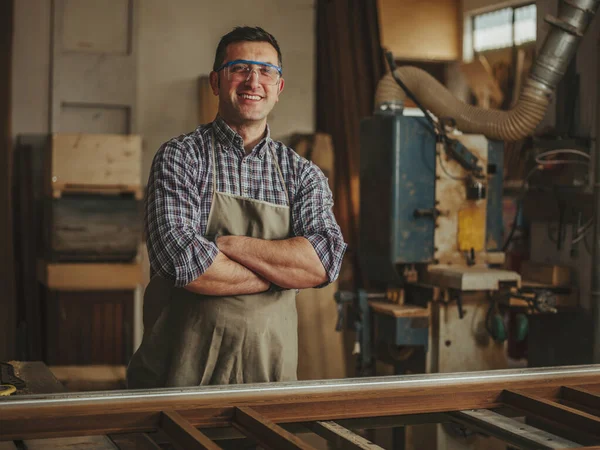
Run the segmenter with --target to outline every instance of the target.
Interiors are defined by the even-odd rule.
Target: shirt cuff
[[[340,270],[343,257],[346,250],[347,246],[343,241],[337,242],[336,238],[324,236],[321,234],[316,234],[312,235],[304,236],[312,245],[322,263],[327,275],[328,281],[316,287],[317,288],[324,287],[336,280],[339,275]]]
[[[195,237],[188,248],[174,261],[176,277],[173,284],[177,287],[183,287],[195,280],[207,270],[214,261],[219,251],[215,244],[202,237]]]

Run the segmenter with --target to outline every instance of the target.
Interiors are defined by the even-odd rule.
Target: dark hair
[[[213,66],[213,70],[216,71],[223,63],[225,59],[227,46],[232,43],[245,41],[266,42],[272,45],[277,52],[279,66],[282,67],[282,57],[279,45],[274,36],[259,27],[251,27],[246,26],[242,27],[235,27],[233,30],[222,37],[217,47],[215,58]]]

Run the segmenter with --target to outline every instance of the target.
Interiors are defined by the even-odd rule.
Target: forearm
[[[232,260],[222,253],[218,253],[214,261],[204,273],[193,281],[185,286],[184,288],[192,292],[199,294],[217,296],[252,294],[266,291],[269,287],[270,283],[266,280],[239,263]]]
[[[302,237],[296,237],[283,240],[265,240],[241,236],[223,236],[218,238],[217,245],[222,252],[231,259],[246,267],[251,271],[281,287],[291,289],[300,289],[314,287],[327,282],[327,275],[325,269],[314,249],[308,240]]]

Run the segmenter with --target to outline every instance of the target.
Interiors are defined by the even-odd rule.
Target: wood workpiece
[[[498,407],[514,409],[512,416],[526,415],[537,423],[555,424],[551,432],[573,442],[570,448],[600,444],[600,365],[552,368],[509,370],[351,379],[325,381],[219,386],[97,393],[56,394],[5,399],[0,402],[0,440],[31,439],[107,434],[153,433],[161,430],[189,448],[220,448],[203,430],[231,426],[267,448],[313,448],[288,430],[295,424],[318,428],[320,432],[334,440],[354,441],[358,447],[366,442],[351,436],[356,425],[365,428],[378,427],[379,421],[393,427],[411,423],[429,423],[443,421],[475,421],[490,434],[511,443],[522,442],[523,437],[509,415],[499,420],[485,411]],[[456,413],[470,410],[483,410],[478,416]],[[541,446],[536,448],[557,448],[550,446]],[[533,441],[540,437],[534,432]]]

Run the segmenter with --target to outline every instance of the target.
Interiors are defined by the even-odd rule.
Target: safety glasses
[[[242,82],[246,81],[251,77],[253,72],[257,73],[259,83],[267,85],[276,85],[279,81],[282,74],[281,68],[272,64],[257,61],[245,60],[235,60],[223,64],[215,71],[218,72],[225,69],[228,81],[233,81]]]

